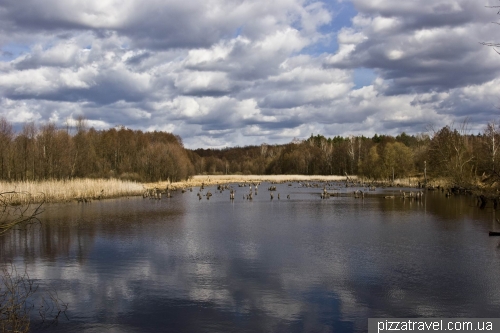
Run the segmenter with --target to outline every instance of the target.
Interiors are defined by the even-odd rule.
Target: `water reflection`
[[[172,199],[154,200],[135,198],[95,202],[89,205],[68,204],[47,206],[41,226],[11,233],[2,239],[0,254],[3,262],[10,260],[27,265],[30,274],[44,286],[56,288],[61,298],[70,304],[69,322],[64,322],[54,331],[111,332],[154,332],[167,330],[176,332],[273,331],[302,332],[365,331],[368,317],[494,317],[500,309],[500,288],[496,280],[500,271],[498,241],[486,236],[491,224],[491,211],[479,211],[469,197],[454,197],[447,199],[439,193],[430,193],[421,201],[383,198],[384,193],[371,194],[363,199],[344,196],[321,201],[318,190],[296,186],[278,185],[282,200],[270,199],[264,183],[252,201],[241,199],[245,189],[237,189],[236,201],[231,202],[227,191],[221,194],[213,190],[214,196],[208,200],[199,200],[195,192],[177,193]],[[291,200],[284,199],[289,192]]]

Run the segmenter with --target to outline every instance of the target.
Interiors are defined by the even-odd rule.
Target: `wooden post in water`
[[[427,183],[426,170],[426,161],[424,161],[424,184],[425,188],[427,187]]]

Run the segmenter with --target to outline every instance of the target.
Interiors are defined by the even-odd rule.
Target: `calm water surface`
[[[175,192],[172,199],[153,200],[136,198],[96,201],[90,204],[46,204],[41,226],[14,232],[1,239],[0,252],[2,262],[12,261],[21,267],[25,266],[42,290],[52,287],[69,306],[68,320],[62,320],[53,332],[365,332],[368,317],[498,317],[500,310],[500,250],[498,237],[488,237],[488,229],[500,229],[492,209],[479,210],[470,196],[459,196],[446,199],[441,192],[427,192],[422,202],[399,199],[399,190],[388,189],[371,192],[362,200],[344,196],[321,200],[318,189],[280,184],[272,202],[264,182],[252,202],[242,198],[249,187],[236,187],[236,199],[230,203],[228,190],[220,194],[211,186],[212,198],[198,200],[197,189],[187,193]],[[383,199],[388,194],[396,194],[396,199]]]

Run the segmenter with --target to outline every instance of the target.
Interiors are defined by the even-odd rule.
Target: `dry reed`
[[[19,193],[26,193],[18,196],[19,204],[25,204],[28,200],[31,202],[64,202],[76,200],[87,199],[107,198],[125,196],[141,195],[144,191],[143,185],[136,182],[113,179],[76,179],[72,180],[25,181],[13,182],[0,182],[0,193],[15,191]]]
[[[143,184],[135,182],[115,179],[85,179],[63,180],[33,181],[5,182],[0,181],[0,193],[15,191],[17,194],[12,197],[13,202],[20,204],[46,202],[65,202],[84,199],[108,198],[139,195],[143,194],[146,188],[150,189],[155,188],[164,189],[168,186],[172,190],[184,188],[200,186],[201,184],[212,185],[227,183],[255,183],[267,181],[268,182],[281,183],[303,181],[309,182],[318,181],[342,181],[346,180],[346,176],[322,176],[318,175],[314,176],[300,175],[196,175],[185,181],[171,183],[167,181]],[[401,182],[401,184],[415,183],[419,180],[416,176],[410,179],[398,179],[396,183]],[[351,180],[359,177],[354,176],[349,176]]]
[[[202,183],[206,185],[213,185],[227,183],[255,183],[267,181],[267,182],[284,183],[288,182],[305,181],[311,182],[314,181],[338,181],[345,180],[346,176],[324,176],[318,175],[314,176],[302,175],[197,175],[185,181],[171,183],[167,182],[160,182],[144,184],[148,188],[152,188],[156,187],[162,189],[166,188],[167,185],[172,190],[184,188],[200,186]],[[356,179],[356,177],[349,176],[350,179]]]

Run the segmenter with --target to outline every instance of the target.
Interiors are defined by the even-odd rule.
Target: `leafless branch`
[[[29,224],[40,222],[37,216],[43,212],[42,205],[44,204],[44,200],[40,203],[35,204],[33,202],[31,194],[26,192],[9,191],[0,193],[0,236],[17,226],[25,226]]]
[[[37,328],[45,328],[57,324],[61,315],[66,316],[66,312],[68,305],[58,297],[56,292],[46,292],[47,297],[42,296],[37,297],[38,286],[33,279],[31,279],[26,269],[21,274],[13,263],[1,269],[0,286],[0,332],[4,333],[9,332],[13,332],[26,333],[30,331],[31,325],[31,313],[38,313],[40,319],[36,325]]]

